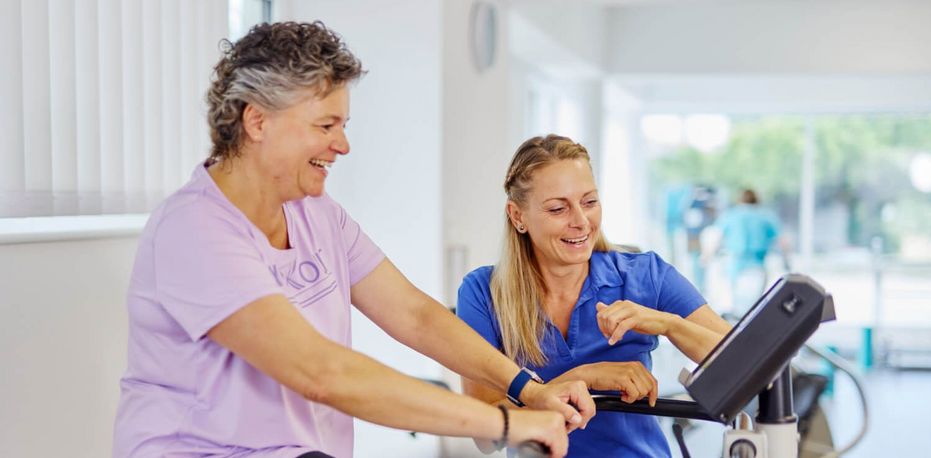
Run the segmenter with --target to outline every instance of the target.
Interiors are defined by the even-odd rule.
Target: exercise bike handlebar
[[[654,406],[650,406],[647,400],[640,400],[629,403],[622,401],[619,396],[611,395],[596,394],[592,395],[597,411],[602,412],[622,412],[666,417],[683,418],[716,422],[720,422],[702,409],[696,402],[666,398],[658,398]],[[516,456],[520,458],[536,458],[549,456],[549,452],[544,445],[536,442],[526,442],[518,446]]]
[[[628,403],[623,401],[617,395],[603,395],[597,394],[592,396],[596,407],[596,411],[601,412],[607,411],[633,413],[676,418],[684,418],[716,422],[720,423],[720,420],[714,418],[702,409],[697,402],[666,398],[658,398],[654,406],[650,406],[647,400],[643,399]]]

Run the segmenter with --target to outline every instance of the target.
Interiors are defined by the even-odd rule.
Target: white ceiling
[[[931,35],[931,2],[912,0],[890,0],[880,3],[869,0],[821,0],[809,2],[778,0],[612,0],[554,1],[514,1],[517,20],[509,22],[512,52],[556,78],[591,79],[605,77],[642,102],[646,111],[711,112],[794,112],[931,111],[931,53],[926,52]]]

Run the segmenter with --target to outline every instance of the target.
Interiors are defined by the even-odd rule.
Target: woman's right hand
[[[522,409],[509,409],[509,446],[516,447],[527,441],[537,441],[549,447],[551,457],[562,458],[568,453],[568,439],[565,420],[563,416],[557,412],[549,411]]]
[[[628,404],[648,396],[650,406],[654,406],[658,395],[658,385],[655,378],[640,361],[630,361],[628,362],[602,362],[589,364],[578,367],[569,372],[578,371],[574,374],[567,373],[567,378],[574,376],[585,381],[591,390],[606,391],[620,391],[622,400]]]

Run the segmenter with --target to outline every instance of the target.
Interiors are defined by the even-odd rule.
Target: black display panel
[[[804,275],[790,274],[781,278],[761,297],[724,338],[691,373],[684,372],[680,381],[694,400],[712,417],[726,423],[731,422],[743,407],[768,386],[781,372],[821,323],[835,318],[833,300],[817,282]]]

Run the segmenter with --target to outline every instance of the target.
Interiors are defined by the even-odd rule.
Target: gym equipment
[[[723,457],[794,458],[798,456],[798,418],[794,410],[792,384],[789,365],[791,359],[823,322],[835,319],[833,299],[820,285],[809,277],[798,274],[788,274],[779,279],[750,309],[699,365],[691,372],[684,370],[680,375],[680,381],[694,401],[660,399],[653,408],[644,401],[627,404],[612,396],[597,396],[595,401],[599,411],[617,411],[716,421],[733,426],[725,432]],[[742,410],[756,396],[758,400],[758,410],[754,423]],[[684,457],[689,457],[680,428],[676,428],[675,433]]]
[[[797,458],[799,451],[798,418],[794,410],[790,361],[823,322],[835,319],[833,299],[817,282],[805,275],[789,274],[780,278],[756,302],[700,364],[691,372],[683,369],[679,380],[694,401],[660,398],[652,408],[644,399],[627,405],[616,396],[593,395],[598,412],[613,411],[720,422],[732,426],[725,432],[723,456],[729,458]],[[536,444],[524,444],[517,455],[529,458],[545,452]],[[690,458],[680,425],[674,424],[674,431],[684,458]],[[758,402],[758,410],[754,423],[742,409],[756,396]]]

